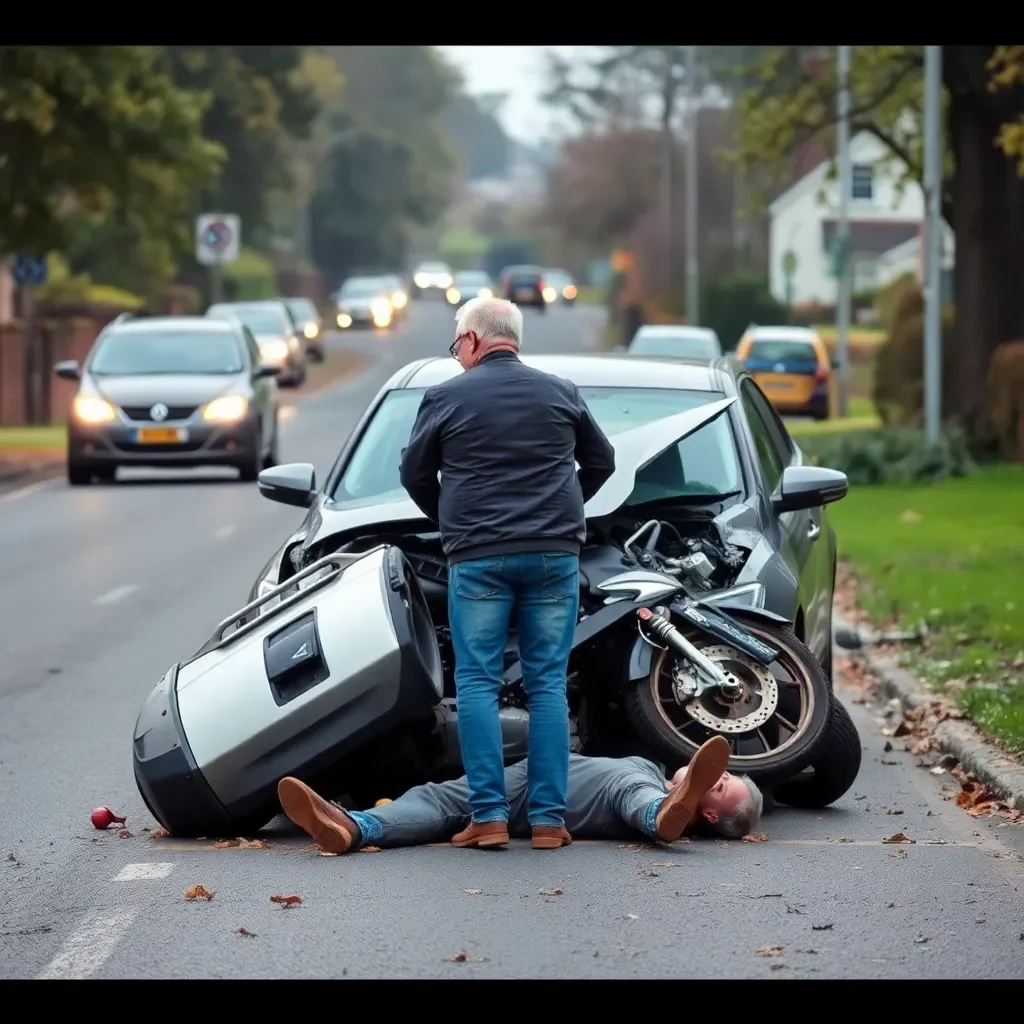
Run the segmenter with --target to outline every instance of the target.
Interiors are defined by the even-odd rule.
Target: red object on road
[[[91,821],[94,827],[99,830],[105,830],[113,823],[124,824],[127,818],[118,816],[106,807],[99,807],[94,809],[91,815]]]

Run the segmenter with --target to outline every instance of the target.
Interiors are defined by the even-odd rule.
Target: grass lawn
[[[581,305],[604,306],[605,302],[607,289],[603,286],[579,285],[577,291],[577,304]]]
[[[0,427],[0,455],[11,452],[63,452],[66,444],[65,428],[63,424],[42,426],[12,426]]]
[[[1019,584],[1024,567],[1024,466],[1000,466],[971,476],[928,485],[854,487],[844,500],[830,507],[829,514],[838,534],[840,557],[849,560],[858,582],[858,602],[876,624],[898,623],[909,627],[925,620],[930,633],[922,650],[915,655],[914,667],[928,683],[956,697],[978,725],[1019,754],[1024,754],[1024,607]]]
[[[887,336],[885,329],[868,327],[851,327],[847,333],[848,345],[870,347],[882,344]],[[818,333],[824,343],[831,346],[835,344],[837,332],[834,324],[814,325],[813,329]]]
[[[856,431],[876,429],[881,425],[870,398],[851,395],[849,400],[847,417],[842,418],[835,416],[827,420],[820,421],[806,420],[786,420],[787,429],[794,438],[834,436]]]

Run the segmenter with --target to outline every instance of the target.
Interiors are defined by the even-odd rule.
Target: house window
[[[878,264],[877,260],[871,259],[858,259],[854,261],[853,272],[853,290],[855,296],[876,291],[879,283]]]
[[[854,164],[852,168],[852,179],[851,196],[853,200],[871,201],[873,197],[873,166],[865,164]]]

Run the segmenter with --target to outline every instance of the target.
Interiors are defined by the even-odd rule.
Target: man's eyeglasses
[[[453,342],[449,349],[450,354],[454,359],[456,356],[456,350],[462,340],[470,335],[473,332],[465,332],[465,333],[458,335]]]

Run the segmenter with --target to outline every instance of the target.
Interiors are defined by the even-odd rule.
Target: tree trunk
[[[992,46],[943,47],[944,80],[950,95],[949,126],[955,165],[953,223],[956,251],[955,277],[957,394],[956,408],[942,411],[959,422],[973,437],[985,433],[987,426],[987,379],[990,360],[996,347],[1008,341],[1024,339],[1024,297],[1019,280],[1024,261],[1024,180],[1018,176],[1015,162],[1004,155],[994,142],[1000,127],[1020,109],[1020,95],[1017,89],[991,94],[987,89],[989,74],[985,68]]]

